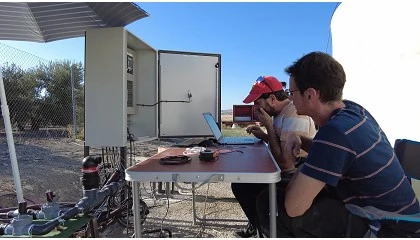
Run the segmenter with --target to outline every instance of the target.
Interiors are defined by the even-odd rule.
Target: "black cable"
[[[220,152],[220,150],[218,150],[219,152],[219,154],[225,154],[235,152],[243,153],[243,151],[239,150],[234,150],[236,149],[232,150],[228,149],[231,151],[227,152]]]
[[[156,229],[152,230],[145,230],[141,233],[146,234],[155,233],[159,233],[159,238],[163,238],[164,236],[164,232],[167,232],[170,239],[171,237],[172,239],[172,232],[168,229]]]
[[[174,102],[183,103],[191,103],[192,101],[191,102],[192,95],[190,90],[189,89],[187,93],[188,99],[188,101],[182,100],[162,100],[157,102],[153,104],[135,104],[138,106],[145,106],[149,107],[156,106],[158,104],[163,103],[161,102],[168,103],[176,103]]]
[[[137,106],[156,106],[158,104],[163,103],[161,102],[170,103],[168,102],[172,103],[176,102],[183,103],[188,103],[192,102],[190,100],[188,101],[180,101],[172,100],[174,101],[170,100],[161,100],[163,101],[159,101],[153,104],[147,105],[149,104],[137,104]]]

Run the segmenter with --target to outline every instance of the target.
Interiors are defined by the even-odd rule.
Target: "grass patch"
[[[246,127],[243,128],[239,127],[234,128],[230,127],[222,126],[222,130],[221,130],[223,135],[226,136],[249,136],[251,135],[246,132]]]
[[[230,126],[228,126],[222,125],[221,131],[224,136],[229,137],[235,137],[242,136],[251,137],[255,135],[249,134],[245,131],[247,127],[242,127],[238,126],[234,128],[233,128]],[[265,132],[267,132],[265,128],[265,127],[262,126],[261,129]]]

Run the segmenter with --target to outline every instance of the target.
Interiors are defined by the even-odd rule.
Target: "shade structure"
[[[62,2],[0,2],[0,40],[43,42],[48,42],[65,39],[85,36],[85,31],[92,28],[123,27],[135,21],[148,16],[148,13],[133,3],[127,2]],[[24,201],[14,143],[10,119],[10,115],[5,92],[2,73],[0,65],[0,101],[11,162],[12,169],[18,202]]]
[[[135,21],[148,16],[148,13],[133,3],[129,2],[0,2],[0,40],[11,40],[41,42],[49,42],[58,40],[84,36],[87,29],[95,28],[116,27],[123,27]]]

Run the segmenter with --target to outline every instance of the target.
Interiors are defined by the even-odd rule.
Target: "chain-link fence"
[[[49,61],[4,44],[0,43],[0,63],[6,95],[8,105],[10,113],[10,118],[13,129],[13,134],[16,140],[30,138],[44,138],[77,137],[84,138],[77,133],[83,133],[84,113],[84,83],[83,78],[84,72],[82,63],[73,63],[67,60],[57,61]],[[0,130],[1,135],[5,134],[3,119],[1,119]]]

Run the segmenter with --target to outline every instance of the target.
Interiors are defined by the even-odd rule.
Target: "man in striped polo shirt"
[[[346,76],[342,65],[329,55],[321,52],[312,52],[299,59],[285,70],[290,76],[290,94],[298,114],[308,114],[320,128],[313,139],[297,134],[290,134],[286,140],[285,153],[291,156],[298,154],[301,148],[308,152],[307,158],[301,169],[297,171],[286,188],[278,188],[277,195],[278,210],[277,231],[278,237],[344,237],[348,231],[348,212],[343,204],[353,204],[361,207],[372,206],[382,210],[402,214],[415,214],[420,212],[419,202],[385,134],[373,117],[366,109],[354,102],[342,99]],[[403,221],[389,221],[382,221],[378,236],[383,237],[419,237],[420,224]],[[266,233],[268,226],[268,193],[264,192],[257,198],[258,218],[262,230]],[[352,237],[362,237],[368,229],[368,220],[353,216],[350,232]],[[337,197],[333,198],[324,194],[325,189],[331,189]]]
[[[287,93],[283,88],[283,84],[272,76],[260,76],[254,84],[249,94],[243,101],[245,103],[254,103],[256,112],[260,122],[266,129],[267,133],[257,126],[251,126],[247,128],[247,132],[264,141],[269,144],[270,151],[278,164],[281,170],[283,180],[291,178],[296,169],[295,164],[296,156],[285,156],[283,149],[287,136],[293,133],[311,137],[315,135],[316,131],[314,122],[310,117],[296,114],[296,110]],[[245,213],[249,220],[249,224],[245,230],[237,233],[242,237],[250,237],[256,234],[254,226],[256,226],[256,197],[269,185],[265,184],[254,184],[232,183],[232,191]]]

